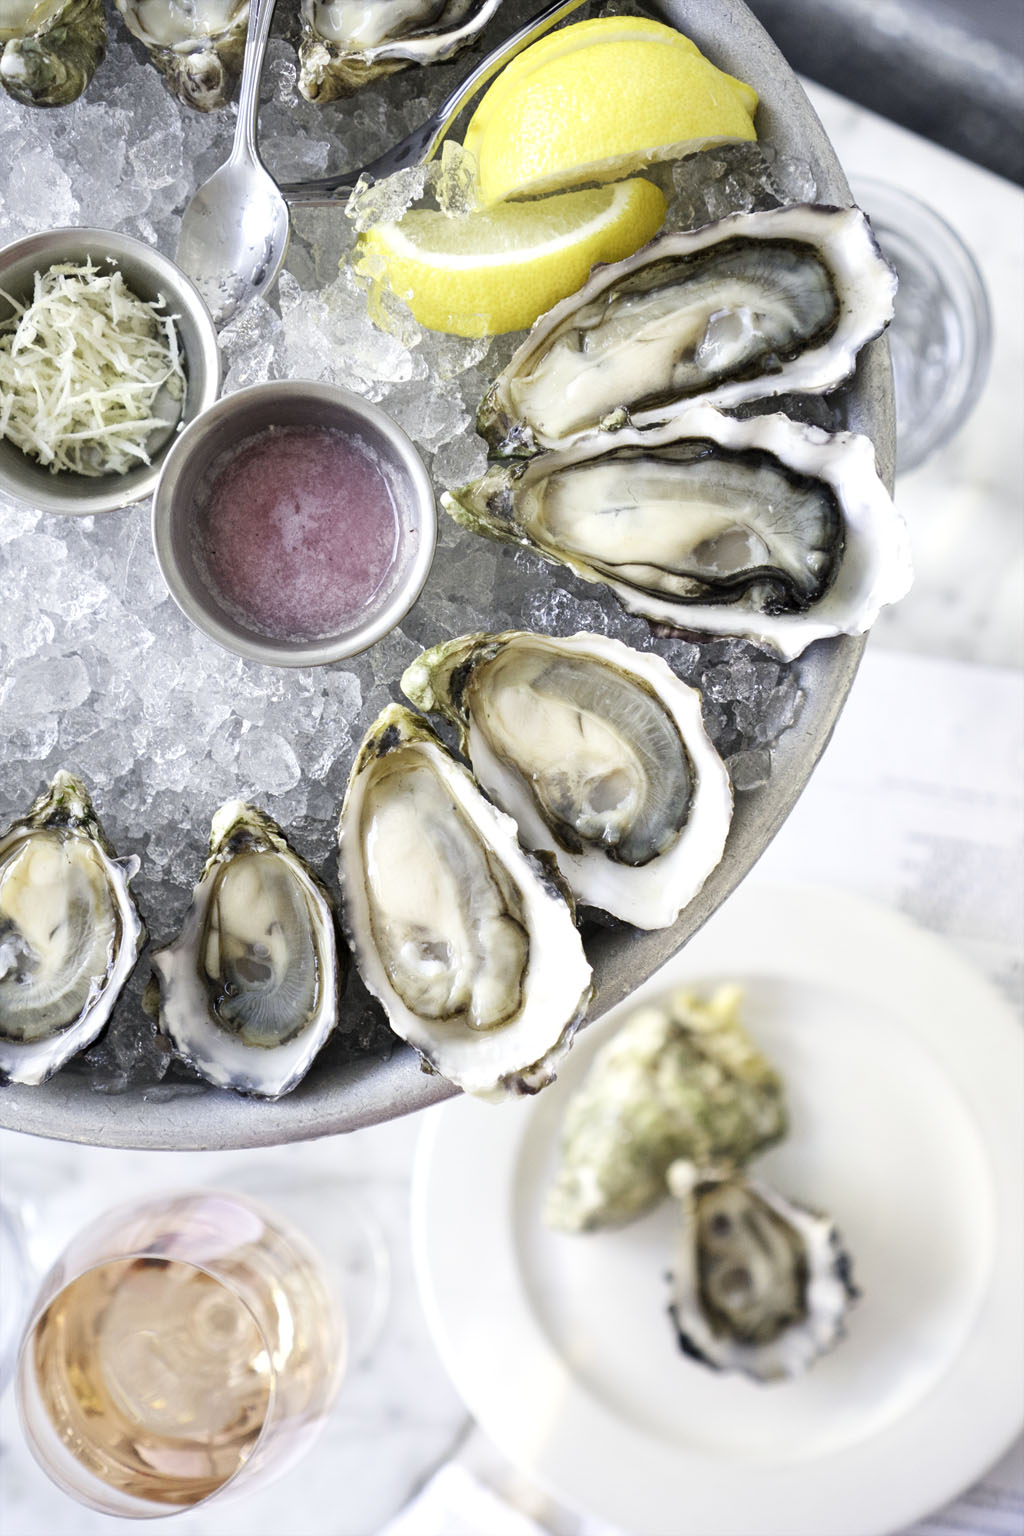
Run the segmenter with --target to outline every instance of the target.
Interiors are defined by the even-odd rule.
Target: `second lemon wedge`
[[[667,205],[655,184],[639,179],[546,198],[534,203],[505,203],[454,219],[430,210],[413,210],[398,221],[374,225],[360,239],[355,269],[372,280],[382,280],[407,303],[416,319],[427,328],[473,338],[525,328],[557,301],[580,287],[594,264],[622,259],[654,236],[663,221]]]
[[[476,158],[480,202],[536,195],[591,181],[617,180],[656,160],[677,157],[716,143],[756,139],[753,119],[759,99],[753,88],[712,66],[689,38],[660,22],[638,17],[604,17],[575,24],[544,37],[513,59],[488,90],[468,125],[464,148]]]

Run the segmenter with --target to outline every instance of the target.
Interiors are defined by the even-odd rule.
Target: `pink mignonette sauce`
[[[343,632],[359,619],[394,570],[398,550],[399,516],[389,481],[367,442],[327,426],[271,426],[241,442],[212,466],[200,529],[200,553],[208,580],[225,608],[248,626],[279,639],[313,640]]]

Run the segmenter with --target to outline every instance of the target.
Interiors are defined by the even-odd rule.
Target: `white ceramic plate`
[[[1012,1012],[990,985],[941,941],[895,914],[838,892],[747,886],[735,894],[679,956],[579,1040],[555,1085],[532,1101],[497,1108],[462,1098],[428,1112],[417,1161],[413,1207],[413,1249],[430,1326],[454,1383],[480,1424],[507,1456],[565,1501],[645,1536],[871,1536],[900,1529],[972,1483],[1014,1438],[1023,1413],[1016,1367],[1024,1347],[1020,1298],[1024,1269],[1019,1183],[1024,1154],[1020,1109],[1024,1037]],[[597,1049],[638,999],[676,981],[743,981],[745,1020],[787,1083],[792,1132],[757,1168],[782,1191],[833,1212],[852,1253],[862,1297],[850,1318],[848,1337],[799,1381],[767,1386],[713,1373],[679,1354],[665,1308],[675,1220],[668,1204],[620,1232],[574,1237],[547,1231],[539,1217],[565,1106]]]

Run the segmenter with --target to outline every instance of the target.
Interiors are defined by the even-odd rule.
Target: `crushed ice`
[[[332,833],[354,747],[379,709],[398,694],[399,673],[421,647],[472,628],[542,627],[561,634],[589,628],[660,650],[681,676],[704,687],[708,726],[741,791],[766,782],[771,744],[800,708],[799,674],[742,641],[659,639],[606,595],[532,556],[500,548],[440,518],[437,558],[423,595],[402,626],[364,655],[342,665],[297,671],[266,668],[234,658],[192,629],[165,592],[150,544],[147,506],[81,520],[45,515],[0,498],[0,727],[5,771],[0,778],[0,826],[21,812],[60,766],[83,776],[118,853],[142,857],[134,888],[154,943],[167,942],[177,930],[203,860],[210,817],[228,797],[252,797],[283,824],[300,852],[333,884]],[[345,261],[359,228],[428,188],[450,213],[466,206],[466,164],[451,150],[438,169],[355,199],[355,221],[336,208],[296,210],[288,266],[270,302],[258,301],[223,333],[227,391],[286,375],[329,380],[383,404],[420,445],[439,489],[472,479],[484,470],[485,447],[472,428],[475,407],[516,340],[466,341],[423,331],[398,301],[383,300],[385,329],[371,323],[365,293]],[[114,26],[106,59],[86,95],[67,109],[33,112],[0,93],[0,163],[10,167],[0,221],[0,244],[61,224],[119,228],[173,255],[184,202],[227,155],[235,108],[207,116],[186,110],[168,94],[157,72]],[[465,62],[399,75],[327,109],[303,101],[294,93],[295,53],[283,39],[270,40],[259,134],[268,166],[284,180],[361,166],[416,125],[462,75]],[[687,227],[736,208],[815,195],[806,165],[780,161],[761,146],[713,151],[655,171],[671,196],[670,227]],[[85,1057],[95,1086],[106,1093],[164,1078],[171,1058],[142,1002],[149,969],[143,961],[125,992],[110,1031]],[[346,1013],[351,1048],[382,1049],[387,1037],[357,984],[350,980]],[[531,9],[514,0],[501,21],[506,30]]]

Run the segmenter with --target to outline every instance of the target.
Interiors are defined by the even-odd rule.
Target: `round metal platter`
[[[444,1079],[425,1073],[414,1051],[403,1045],[387,1061],[369,1057],[329,1071],[315,1065],[300,1087],[278,1102],[258,1102],[212,1088],[198,1094],[191,1086],[175,1098],[170,1084],[109,1095],[94,1091],[84,1076],[61,1074],[43,1086],[0,1089],[0,1126],[84,1144],[153,1149],[199,1150],[265,1146],[347,1132],[421,1109],[456,1092]],[[830,736],[854,678],[864,645],[863,638],[841,637],[813,644],[800,659],[800,675],[805,702],[798,718],[775,744],[770,782],[739,797],[723,860],[674,926],[653,933],[620,928],[596,931],[586,944],[597,987],[592,1020],[617,1004],[687,942],[746,875],[793,808]],[[814,172],[820,202],[849,203],[849,186],[824,131],[783,56],[740,0],[664,0],[650,11],[688,35],[717,66],[751,84],[759,93],[758,134],[779,152],[808,162]],[[863,350],[855,378],[832,398],[839,400],[848,428],[872,437],[882,478],[891,489],[896,442],[889,351],[883,337]]]

